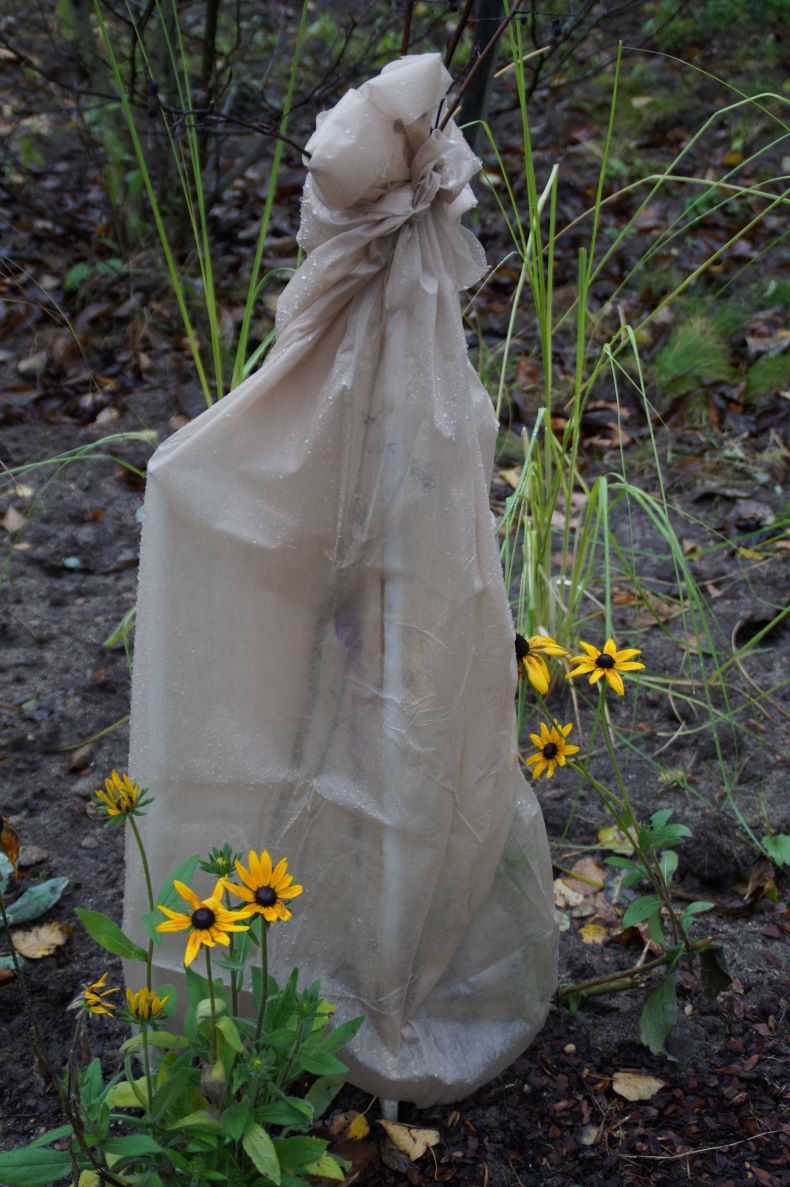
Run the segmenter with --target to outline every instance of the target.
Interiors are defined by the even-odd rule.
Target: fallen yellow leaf
[[[591,923],[584,926],[579,929],[579,934],[583,942],[589,944],[603,944],[608,935],[607,929],[599,924]]]
[[[612,1088],[619,1095],[630,1101],[649,1100],[665,1085],[664,1081],[652,1076],[634,1072],[623,1071],[615,1073],[612,1082]]]
[[[440,1133],[435,1130],[418,1128],[379,1119],[378,1124],[382,1126],[393,1145],[410,1161],[414,1162],[440,1141]]]
[[[353,1111],[349,1114],[352,1119],[346,1130],[345,1136],[349,1139],[356,1141],[360,1140],[366,1137],[370,1131],[370,1127],[364,1115]]]
[[[603,848],[619,854],[630,855],[633,851],[633,846],[627,837],[620,829],[615,826],[607,826],[598,831],[598,842]]]
[[[12,933],[12,941],[15,948],[20,954],[29,959],[39,959],[52,955],[56,950],[67,942],[71,934],[72,926],[62,924],[56,921],[52,921],[24,931],[19,931]]]

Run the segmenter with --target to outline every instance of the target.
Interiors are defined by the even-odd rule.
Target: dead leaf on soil
[[[619,1095],[630,1101],[641,1101],[650,1100],[659,1090],[665,1086],[665,1082],[655,1077],[637,1072],[619,1071],[614,1074],[612,1081],[612,1088]]]
[[[586,898],[594,897],[603,887],[605,883],[605,871],[593,858],[588,856],[577,861],[571,868],[570,874],[564,875],[563,880],[566,886]]]
[[[332,1117],[329,1129],[330,1134],[342,1140],[358,1141],[366,1137],[370,1131],[370,1127],[365,1116],[354,1109],[336,1114]]]
[[[14,970],[0,967],[0,985],[8,981],[13,979],[15,975]]]
[[[569,887],[562,878],[554,879],[553,887],[554,893],[554,905],[560,909],[565,909],[578,907],[584,904],[584,895],[578,891]]]
[[[0,846],[8,859],[11,863],[15,874],[17,873],[20,842],[18,834],[10,821],[4,817],[0,817]]]
[[[10,534],[14,534],[21,530],[24,526],[27,518],[13,506],[9,506],[3,517],[1,523],[3,528]]]
[[[609,851],[623,855],[630,855],[633,851],[633,847],[629,839],[620,829],[615,826],[607,826],[599,830],[597,837],[599,843],[601,847]]]
[[[591,923],[583,926],[579,930],[579,934],[582,940],[586,944],[595,944],[600,945],[604,943],[608,937],[608,932],[607,928],[599,924]]]
[[[440,1140],[440,1134],[436,1130],[414,1127],[398,1123],[382,1120],[377,1122],[385,1131],[388,1138],[400,1153],[404,1155],[409,1161],[414,1162],[425,1154],[428,1149],[438,1144]]]
[[[522,467],[515,467],[505,470],[499,470],[498,477],[508,484],[512,489],[516,490],[522,475]]]
[[[16,951],[28,959],[40,959],[51,955],[60,947],[67,943],[74,927],[69,924],[62,924],[57,921],[52,921],[24,931],[12,933],[12,940]]]

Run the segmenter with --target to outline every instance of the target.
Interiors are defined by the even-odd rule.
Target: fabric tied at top
[[[290,920],[271,925],[271,969],[279,978],[298,965],[305,982],[317,978],[342,1019],[364,1013],[368,1019],[348,1051],[352,1082],[372,1093],[425,1105],[459,1098],[507,1066],[542,1025],[556,981],[556,934],[547,843],[538,804],[519,771],[515,737],[513,632],[488,499],[497,425],[489,398],[468,363],[457,293],[485,271],[483,250],[459,218],[474,202],[468,182],[480,166],[454,125],[431,128],[450,80],[436,53],[395,61],[319,119],[310,149],[299,239],[307,257],[280,297],[276,343],[260,371],[158,448],[148,468],[134,668],[130,773],[157,797],[140,823],[156,886],[181,859],[223,843],[285,857],[303,890]],[[147,899],[132,846],[128,851],[125,925],[133,934]],[[153,954],[158,982],[179,982],[184,947],[171,937]]]

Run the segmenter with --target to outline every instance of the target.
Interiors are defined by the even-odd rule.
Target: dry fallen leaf
[[[383,1120],[379,1120],[378,1124],[384,1129],[389,1139],[399,1152],[412,1162],[416,1161],[431,1147],[436,1145],[440,1140],[440,1134],[436,1130],[420,1128]]]
[[[664,1081],[652,1076],[636,1072],[619,1071],[614,1074],[612,1082],[612,1089],[619,1095],[630,1101],[650,1100],[665,1085]]]
[[[29,959],[40,959],[51,955],[60,947],[67,943],[72,931],[72,925],[65,925],[56,921],[52,921],[24,931],[19,931],[12,933],[12,941],[17,952]]]
[[[355,1110],[351,1110],[334,1114],[328,1127],[330,1134],[340,1140],[347,1140],[358,1141],[367,1136],[370,1131],[370,1127],[364,1115]]]
[[[605,870],[591,857],[583,857],[572,866],[570,873],[562,877],[566,885],[586,898],[594,896],[603,888],[605,881]]]
[[[578,907],[584,903],[584,895],[569,887],[562,878],[554,879],[553,887],[554,893],[554,903],[557,908],[565,908]]]
[[[20,530],[25,525],[26,519],[25,515],[12,506],[9,506],[0,522],[5,530],[10,534],[14,534]]]
[[[512,489],[516,489],[521,479],[522,473],[522,467],[514,467],[506,470],[500,470],[498,476],[509,485]]]
[[[17,872],[20,844],[19,837],[15,829],[5,817],[0,817],[0,846],[13,867],[14,873]]]
[[[579,929],[579,934],[583,942],[587,944],[603,944],[608,936],[608,931],[604,926],[595,923],[591,923],[584,926]]]
[[[633,846],[627,837],[620,829],[615,826],[607,826],[599,830],[597,838],[602,848],[623,855],[630,855],[633,851]]]

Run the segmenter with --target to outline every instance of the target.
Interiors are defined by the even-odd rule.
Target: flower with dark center
[[[287,871],[287,860],[283,859],[274,867],[268,852],[264,850],[259,856],[254,850],[249,852],[248,869],[236,860],[236,869],[243,885],[227,884],[227,888],[249,905],[244,909],[248,917],[257,914],[261,914],[266,922],[285,921],[292,916],[286,905],[287,900],[293,899],[303,892],[302,885],[293,885],[293,877]]]
[[[156,906],[168,919],[156,925],[156,930],[164,932],[190,931],[185,953],[184,964],[188,967],[193,961],[201,946],[212,947],[218,942],[226,946],[230,943],[228,933],[248,930],[249,924],[240,922],[248,917],[248,910],[229,910],[222,904],[222,895],[227,885],[224,879],[219,879],[211,895],[202,901],[188,886],[177,880],[172,881],[174,888],[191,909],[190,914],[179,913],[161,905]]]
[[[644,669],[645,665],[640,662],[633,662],[633,658],[642,652],[638,649],[626,649],[618,651],[614,639],[608,639],[602,650],[580,640],[580,646],[585,654],[572,657],[570,663],[578,666],[567,674],[569,679],[581,675],[589,675],[589,682],[593,684],[602,679],[619,695],[624,695],[624,684],[620,673]]]
[[[534,635],[527,638],[517,633],[515,640],[516,655],[520,670],[523,670],[532,686],[542,695],[547,695],[550,682],[550,674],[544,655],[563,656],[568,653],[551,637],[543,635]]]
[[[545,772],[548,779],[552,778],[557,766],[564,766],[568,757],[578,753],[579,748],[567,742],[567,737],[573,727],[572,723],[562,726],[554,721],[551,727],[541,722],[540,734],[531,734],[530,738],[537,751],[526,760],[527,765],[532,767],[532,777],[537,778]]]

